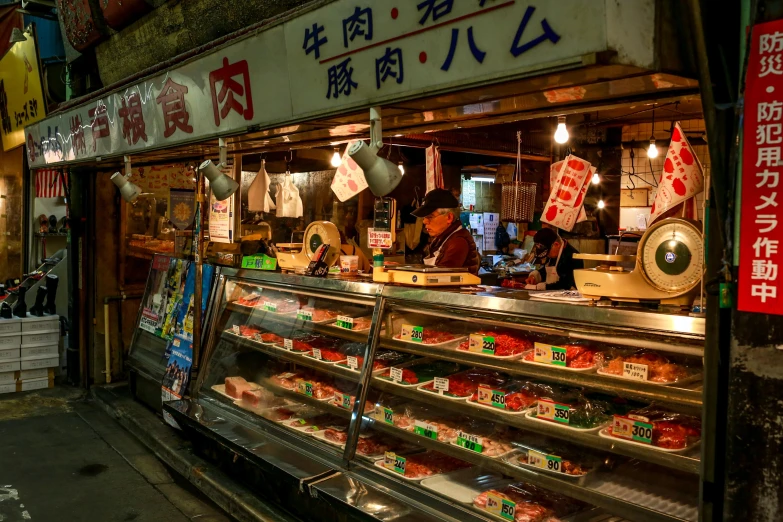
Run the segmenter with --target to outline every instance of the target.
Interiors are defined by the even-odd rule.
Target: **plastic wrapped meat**
[[[648,367],[647,380],[652,382],[663,383],[674,383],[691,375],[691,371],[684,365],[671,362],[670,359],[656,352],[645,350],[640,350],[630,355],[618,355],[608,362],[602,369],[603,372],[615,375],[623,376],[624,370],[624,363],[630,363],[644,365]]]
[[[435,452],[426,452],[428,453],[410,455],[405,457],[406,459],[404,476],[411,479],[417,479],[470,467],[470,464],[461,460]]]
[[[304,335],[292,340],[292,351],[310,354],[313,348],[318,348],[322,350],[336,349],[338,342],[337,340],[327,337],[319,335]]]
[[[322,322],[334,319],[339,315],[341,315],[339,311],[335,310],[331,310],[321,309],[309,306],[300,309],[299,312],[307,312],[312,313],[312,322]]]
[[[280,407],[264,412],[263,416],[268,419],[277,422],[281,422],[292,418],[296,414],[294,411],[284,407]]]
[[[546,464],[546,456],[555,456],[560,458],[560,469],[550,469],[550,471],[563,473],[573,476],[582,476],[601,464],[600,459],[592,455],[587,454],[582,450],[573,448],[562,442],[553,439],[541,437],[536,437],[529,443],[514,443],[519,452],[507,457],[506,461],[513,465],[520,464],[534,465],[530,461],[530,452],[537,452],[539,458],[543,458],[543,463]]]
[[[271,344],[275,344],[282,345],[284,341],[283,337],[271,332],[264,332],[266,333],[261,333],[260,338],[261,336],[261,342]]]
[[[273,376],[269,379],[274,385],[282,387],[289,390],[294,390],[297,386],[297,380],[299,380],[305,376],[305,372],[285,372]]]
[[[534,342],[518,334],[513,334],[489,331],[476,332],[476,334],[483,336],[492,336],[495,341],[495,349],[494,356],[504,357],[517,355],[533,349]],[[469,351],[469,340],[459,343],[458,350]]]
[[[347,439],[347,429],[339,428],[327,428],[324,432],[324,437],[333,442],[340,444],[344,444]]]
[[[571,389],[555,389],[552,393],[541,396],[538,405],[537,417],[543,420],[554,422],[558,422],[541,415],[541,408],[550,408],[549,404],[541,403],[545,400],[550,400],[558,404],[568,406],[568,426],[580,429],[593,429],[611,420],[612,405],[608,402],[600,399],[588,399],[581,390]]]
[[[602,363],[603,359],[603,354],[599,351],[593,348],[584,345],[570,344],[560,346],[566,349],[566,367],[578,369],[591,368]],[[528,361],[534,361],[535,356],[534,351],[530,351],[523,358]]]
[[[413,385],[432,380],[436,377],[444,377],[458,372],[465,368],[455,363],[443,361],[438,361],[434,362],[425,362],[417,363],[402,369],[402,383],[409,385]],[[380,379],[393,380],[391,374],[391,368],[378,375]]]
[[[376,352],[373,364],[373,371],[384,369],[397,364],[401,364],[415,358],[411,355],[389,350],[380,349]],[[343,346],[346,356],[356,357],[357,363],[356,371],[361,371],[363,366],[366,347],[366,343],[348,343]],[[338,366],[348,367],[348,362],[338,363]]]
[[[338,389],[334,387],[330,380],[313,376],[308,376],[310,377],[298,378],[296,381],[294,389],[302,393],[303,393],[298,385],[302,382],[308,382],[312,384],[312,397],[320,400],[333,399],[336,392],[338,392]]]
[[[379,422],[392,425],[401,429],[412,431],[415,419],[411,414],[407,403],[401,401],[393,396],[383,395],[376,403],[373,417]]]
[[[321,360],[329,362],[338,362],[346,360],[346,356],[343,350],[338,348],[319,348],[320,352],[320,356]],[[315,357],[314,351],[308,355],[314,357]]]
[[[474,506],[486,510],[489,493],[503,499],[509,500],[515,503],[514,522],[548,522],[554,517],[563,517],[577,512],[585,507],[583,503],[568,498],[553,492],[525,483],[516,483],[501,489],[485,491],[474,499]]]
[[[655,406],[629,412],[627,416],[629,419],[636,420],[652,425],[652,445],[667,449],[682,449],[699,441],[701,434],[701,424],[699,419],[686,415],[659,410]],[[613,430],[614,426],[610,426],[609,433],[615,436]]]
[[[440,330],[434,327],[423,327],[423,338],[421,344],[440,344],[457,339],[460,335],[443,330]],[[393,337],[396,340],[402,340],[399,333]]]
[[[263,406],[264,402],[263,401],[266,394],[265,390],[257,389],[247,389],[243,391],[241,399],[242,405],[246,407],[255,409]]]
[[[240,305],[245,306],[253,307],[259,305],[262,297],[261,293],[252,292],[238,299],[237,299],[236,303]]]
[[[241,399],[243,392],[247,390],[256,389],[260,387],[258,384],[246,381],[244,378],[236,376],[234,377],[225,377],[225,386],[226,394],[236,399]]]
[[[542,395],[552,392],[552,389],[548,386],[515,379],[508,379],[495,387],[478,390],[468,399],[472,402],[488,405],[493,405],[502,409],[513,412],[520,412],[533,406]],[[496,394],[503,397],[502,401],[492,401],[491,398],[486,396],[487,392]]]
[[[243,337],[247,337],[252,338],[256,334],[261,332],[261,329],[258,327],[250,325],[245,325],[243,326],[239,326],[240,333]]]
[[[470,397],[477,393],[478,387],[483,385],[492,388],[502,385],[508,378],[497,372],[483,369],[471,369],[466,371],[452,375],[446,378],[448,382],[448,389],[443,391],[443,394],[453,397],[464,398]],[[439,393],[435,388],[435,383],[433,382],[424,386],[419,389],[430,392]]]
[[[285,423],[286,426],[294,428],[303,429],[308,432],[320,431],[327,427],[340,426],[343,424],[347,425],[342,419],[330,414],[318,414],[316,415],[312,415],[305,418],[300,418],[289,421]]]

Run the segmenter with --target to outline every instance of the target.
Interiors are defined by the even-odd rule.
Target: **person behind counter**
[[[436,189],[429,192],[425,197],[421,206],[411,213],[415,216],[423,218],[423,224],[430,238],[429,244],[424,248],[424,265],[448,268],[463,268],[468,272],[477,275],[480,264],[480,257],[474,241],[469,231],[464,228],[459,218],[459,202],[450,191],[443,189]]]
[[[575,284],[573,270],[585,268],[582,260],[573,259],[574,254],[578,254],[577,250],[565,240],[560,237],[554,229],[544,228],[536,233],[533,239],[538,259],[544,258],[543,266],[529,275],[526,282],[529,286],[545,282],[547,290],[570,290]]]

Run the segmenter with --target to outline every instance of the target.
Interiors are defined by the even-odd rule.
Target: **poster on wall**
[[[153,260],[152,266],[145,293],[146,299],[142,307],[142,313],[139,326],[142,330],[158,335],[162,328],[166,305],[168,300],[167,286],[169,266],[172,260],[169,256],[156,255]]]
[[[0,60],[0,127],[2,134],[3,150],[7,151],[25,143],[25,126],[31,125],[43,119],[46,115],[46,104],[43,94],[35,36],[27,32],[26,40],[14,43],[10,49]]]
[[[214,194],[210,194],[209,219],[209,228],[210,240],[214,242],[229,243],[233,242],[233,211],[234,196],[222,201],[216,200]]]
[[[162,383],[162,393],[161,395],[162,403],[173,401],[180,399],[186,394],[190,381],[193,356],[192,341],[188,339],[177,336],[175,336],[171,344],[171,349],[168,360]],[[178,424],[165,410],[163,414],[165,421],[174,427],[179,428]]]
[[[195,213],[195,191],[191,189],[176,189],[172,188],[169,192],[169,207],[168,211],[170,221],[180,230],[186,230],[192,225]]]

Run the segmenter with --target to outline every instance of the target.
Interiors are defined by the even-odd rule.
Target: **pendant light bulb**
[[[331,159],[331,165],[336,168],[340,166],[342,163],[342,159],[336,147],[333,155]]]
[[[556,130],[554,134],[554,138],[557,143],[562,144],[566,143],[569,139],[569,135],[568,131],[566,127],[566,121],[565,116],[558,116],[558,124]]]
[[[657,157],[659,152],[656,146],[655,138],[651,138],[650,143],[650,145],[647,151],[648,158],[653,159]]]
[[[597,206],[600,210],[601,209],[605,208],[605,204],[603,200],[599,200]]]
[[[405,170],[403,165],[401,161],[398,165],[398,168],[401,174],[403,175],[405,174]]]
[[[601,179],[599,174],[598,173],[594,173],[591,179],[592,184],[596,185],[599,184],[600,184]]]

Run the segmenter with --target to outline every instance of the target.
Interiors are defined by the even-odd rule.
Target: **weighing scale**
[[[314,221],[306,228],[300,252],[292,252],[278,251],[277,257],[279,266],[284,269],[306,268],[309,264],[319,246],[325,243],[329,245],[329,250],[326,256],[325,262],[330,266],[336,263],[339,258],[340,253],[341,241],[339,231],[333,223],[326,221]],[[287,244],[283,245],[277,244],[278,248],[284,250]]]
[[[466,272],[461,268],[445,268],[422,265],[402,265],[381,271],[376,268],[373,272],[373,281],[381,283],[393,283],[417,286],[450,286],[479,285],[481,281],[479,277]]]
[[[596,268],[573,270],[577,289],[584,297],[594,300],[606,297],[616,301],[633,302],[656,301],[664,305],[690,306],[698,289],[704,270],[704,245],[702,233],[696,222],[679,218],[667,218],[650,226],[639,241],[636,256],[621,256],[586,254],[575,254],[573,258],[597,261],[606,263]],[[608,266],[612,262],[635,260],[637,265],[631,271],[619,266]]]

